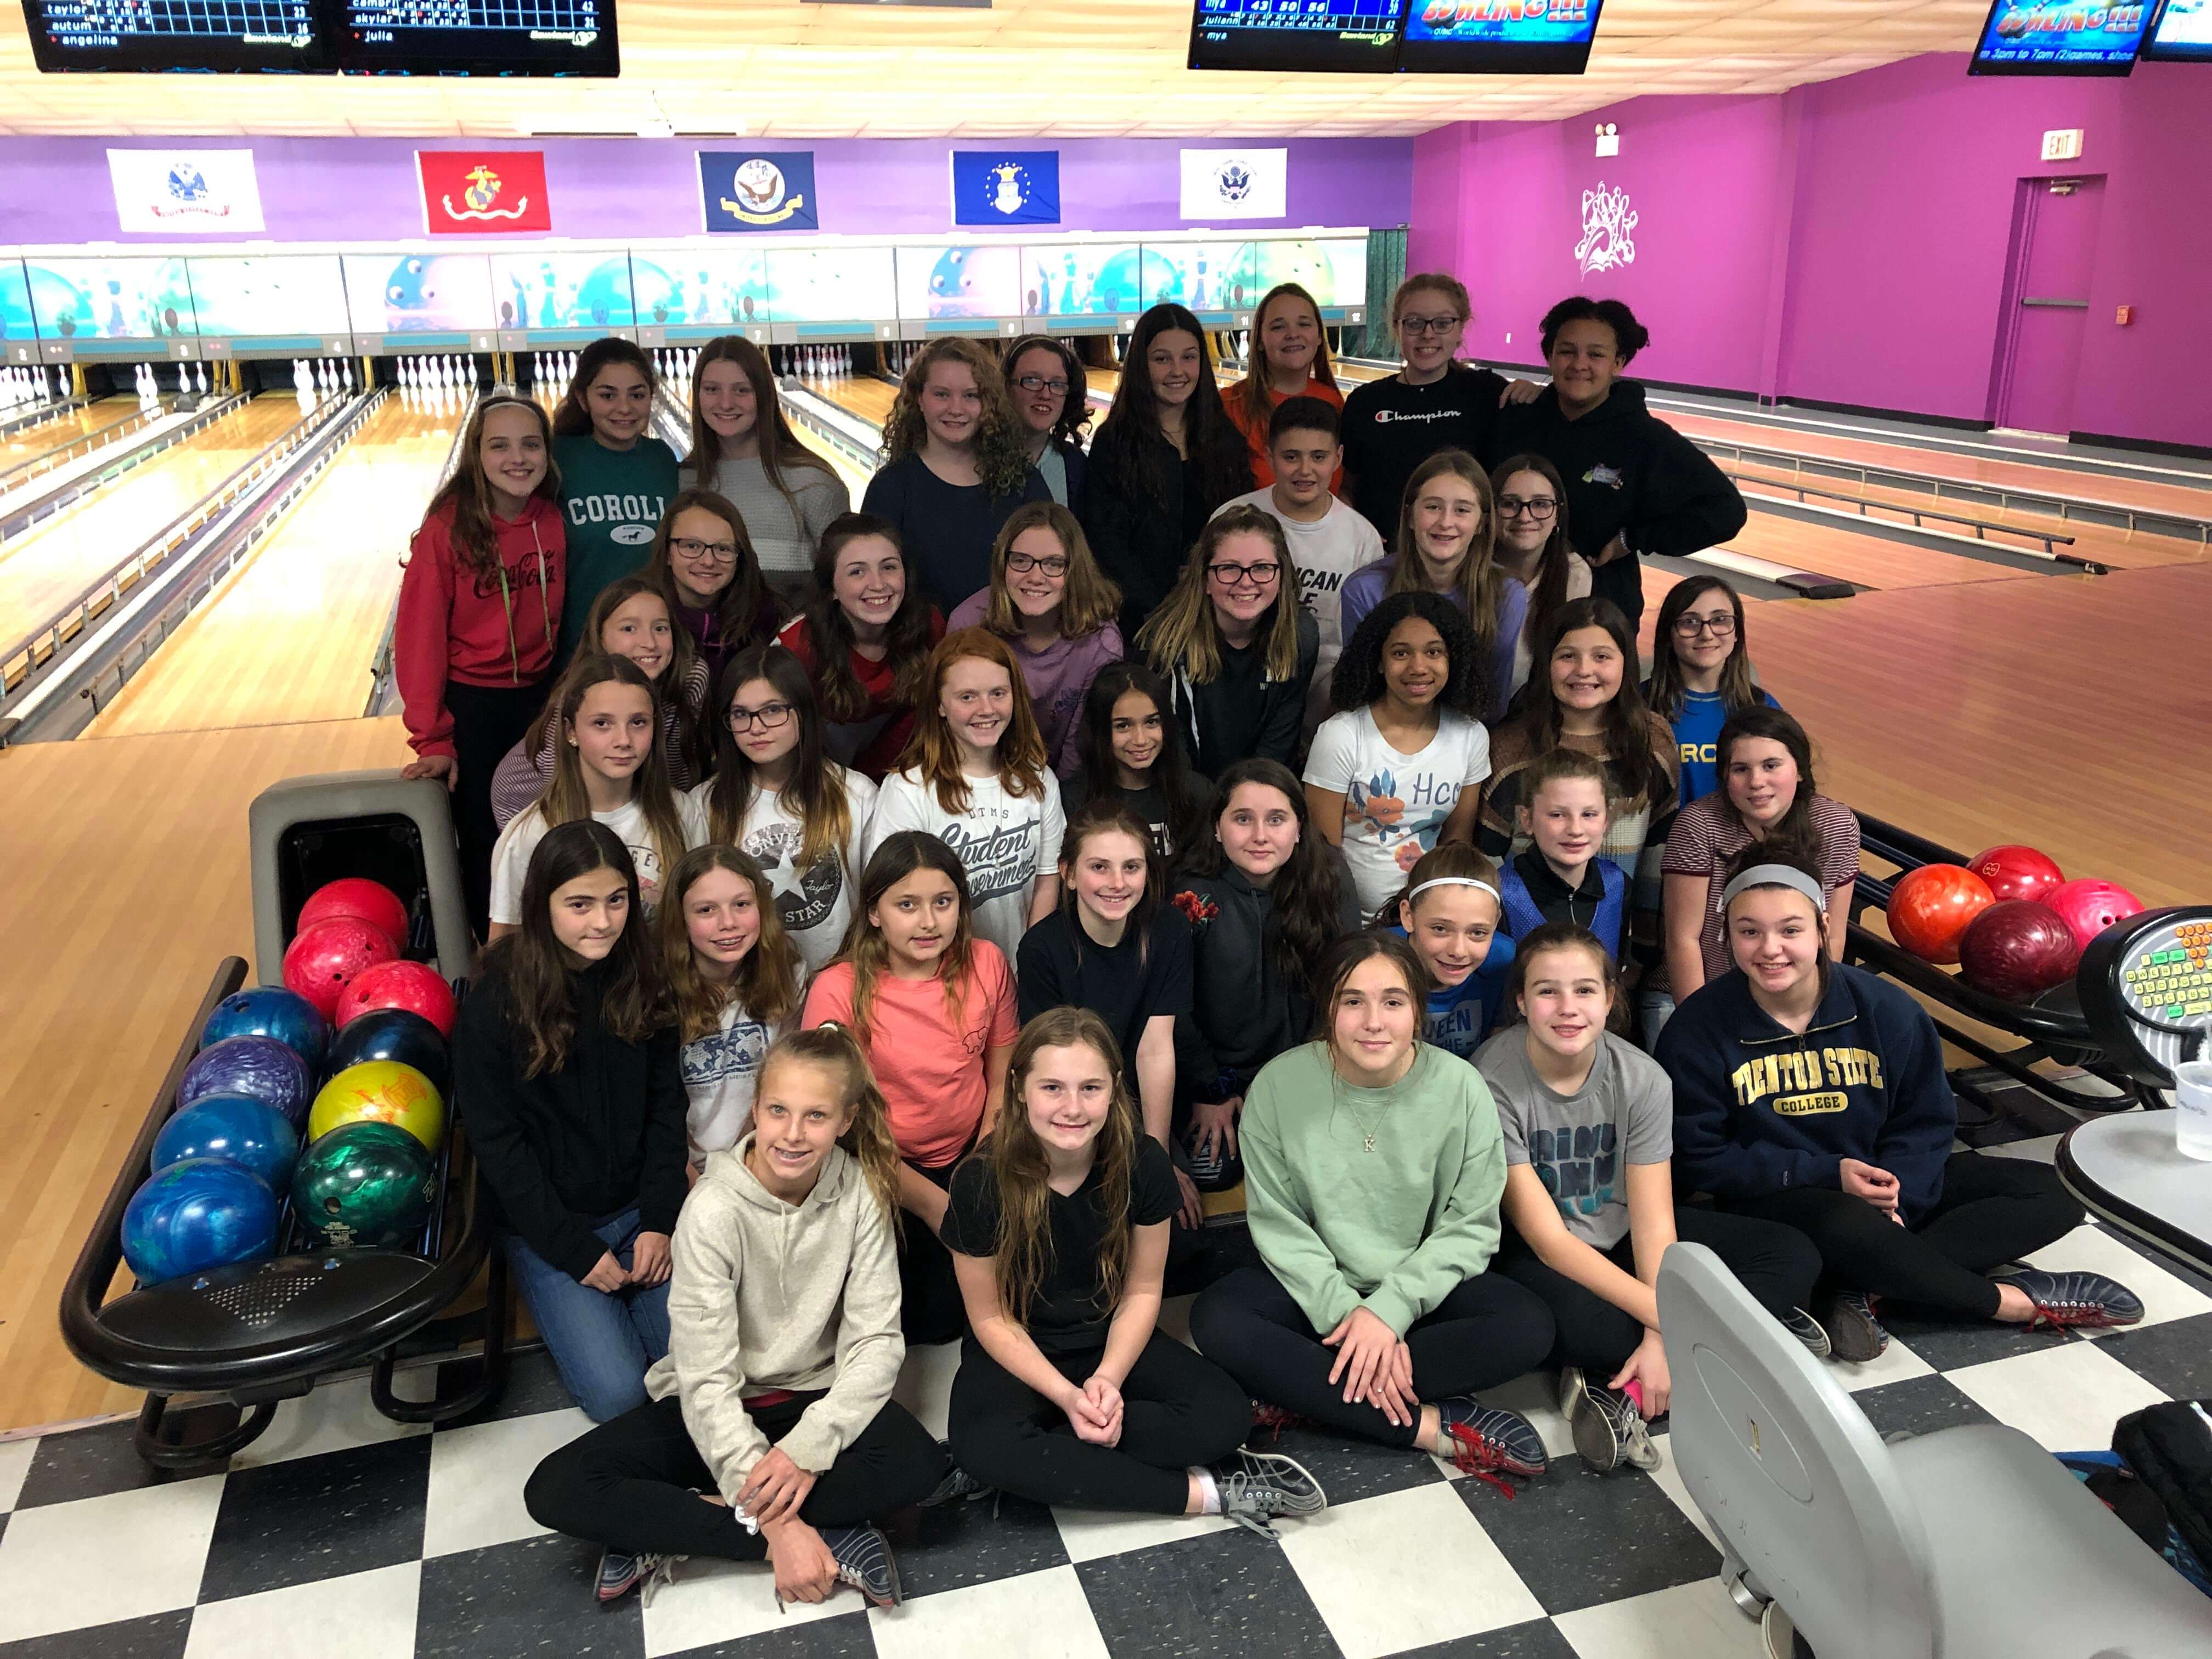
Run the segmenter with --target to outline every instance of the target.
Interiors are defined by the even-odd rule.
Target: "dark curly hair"
[[[1540,325],[1540,349],[1548,359],[1560,329],[1570,321],[1591,320],[1604,324],[1614,334],[1620,361],[1624,367],[1650,343],[1650,334],[1625,302],[1612,299],[1597,300],[1577,295],[1556,302],[1544,315]]]
[[[1084,428],[1091,419],[1087,376],[1082,361],[1065,341],[1046,334],[1027,334],[1009,342],[1000,357],[1003,374],[1011,392],[1013,385],[1015,368],[1023,356],[1034,349],[1047,349],[1059,356],[1070,388],[1049,435],[1054,439],[1079,444]]]
[[[1334,712],[1348,713],[1369,707],[1387,694],[1382,657],[1391,630],[1411,617],[1431,624],[1443,639],[1449,661],[1449,679],[1436,700],[1438,708],[1480,720],[1489,704],[1490,661],[1465,616],[1449,599],[1432,592],[1417,591],[1387,594],[1363,620],[1346,643],[1334,671],[1329,697]]]

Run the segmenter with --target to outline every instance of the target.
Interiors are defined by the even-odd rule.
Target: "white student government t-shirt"
[[[969,809],[963,813],[947,812],[933,788],[905,771],[888,775],[881,785],[866,838],[870,854],[895,832],[909,830],[926,831],[945,840],[965,869],[973,907],[973,933],[995,944],[1012,963],[1028,924],[1028,909],[1037,878],[1057,874],[1066,822],[1059,790],[1048,773],[1042,787],[1021,797],[1009,794],[997,778],[969,778]]]
[[[1355,883],[1361,912],[1369,917],[1401,892],[1413,863],[1436,846],[1441,830],[1464,790],[1479,785],[1491,775],[1488,734],[1480,722],[1446,711],[1429,744],[1416,754],[1402,754],[1384,740],[1369,708],[1332,715],[1316,731],[1303,781],[1346,797],[1341,848]]]
[[[550,830],[541,804],[534,804],[509,821],[496,842],[492,854],[489,921],[495,923],[519,927],[521,920],[521,898],[530,859]],[[665,872],[641,805],[634,799],[621,808],[592,816],[614,833],[629,851],[639,880],[641,898],[648,919],[656,909]],[[676,802],[685,846],[676,854],[707,841],[704,814],[689,795],[678,795]]]

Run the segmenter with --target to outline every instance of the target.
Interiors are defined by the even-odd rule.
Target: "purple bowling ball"
[[[271,1036],[244,1036],[223,1039],[204,1048],[187,1067],[179,1091],[179,1108],[214,1096],[241,1096],[263,1101],[282,1113],[295,1127],[303,1124],[315,1092],[313,1078],[307,1061],[293,1048]]]

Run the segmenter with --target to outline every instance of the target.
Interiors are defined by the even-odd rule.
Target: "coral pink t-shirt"
[[[1013,977],[1004,954],[990,942],[978,939],[970,945],[970,981],[954,1015],[939,978],[915,981],[879,974],[870,1008],[865,1051],[886,1103],[893,1136],[902,1158],[922,1168],[942,1168],[964,1153],[976,1135],[988,1100],[984,1057],[990,1048],[1012,1046],[1019,1032]],[[809,988],[801,1024],[810,1029],[832,1021],[851,1026],[854,975],[850,963],[838,960],[821,970]]]

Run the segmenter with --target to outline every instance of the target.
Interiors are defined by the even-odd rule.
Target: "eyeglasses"
[[[1041,570],[1048,576],[1058,577],[1065,575],[1069,566],[1066,556],[1057,555],[1038,556],[1016,551],[1008,553],[1006,561],[1006,569],[1014,574],[1026,574],[1034,570]]]
[[[738,558],[739,550],[737,544],[730,542],[709,543],[690,538],[674,538],[670,544],[672,552],[686,558],[733,564]]]
[[[743,732],[754,726],[765,732],[779,729],[787,723],[794,712],[793,705],[787,702],[772,702],[756,710],[749,710],[732,703],[729,710],[728,723],[733,732]]]
[[[1440,335],[1448,333],[1462,324],[1463,319],[1456,315],[1446,315],[1425,317],[1404,316],[1399,319],[1398,326],[1403,333],[1414,335],[1431,333]]]
[[[1037,375],[1030,374],[1018,377],[1015,383],[1020,389],[1030,392],[1046,390],[1063,398],[1070,389],[1071,382],[1063,378],[1048,379]]]
[[[1702,617],[1688,613],[1677,617],[1673,626],[1675,635],[1686,639],[1693,638],[1703,633],[1710,633],[1717,639],[1732,637],[1736,631],[1736,621],[1731,614],[1723,613],[1708,617]]]
[[[1280,574],[1280,565],[1276,562],[1247,565],[1224,562],[1207,564],[1206,575],[1224,587],[1233,587],[1246,582],[1262,589],[1275,586]]]
[[[1555,497],[1522,498],[1510,495],[1498,496],[1497,505],[1502,516],[1514,517],[1524,514],[1537,520],[1553,518],[1559,504]]]

